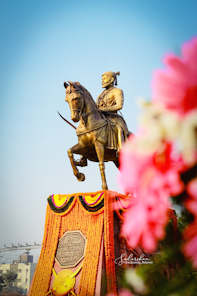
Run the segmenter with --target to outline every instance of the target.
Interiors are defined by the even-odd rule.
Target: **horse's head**
[[[81,115],[84,106],[83,93],[81,90],[80,85],[80,83],[76,82],[75,83],[68,81],[70,84],[70,85],[65,82],[64,81],[64,86],[66,89],[66,95],[65,102],[66,100],[69,104],[69,105],[71,112],[71,118],[74,122],[78,122],[80,118],[80,113]]]

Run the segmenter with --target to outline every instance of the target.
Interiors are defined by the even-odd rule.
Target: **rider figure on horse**
[[[97,104],[98,108],[104,112],[112,112],[117,113],[118,110],[122,109],[123,105],[124,99],[123,91],[121,89],[114,87],[114,84],[117,85],[117,78],[116,76],[121,74],[118,71],[117,73],[110,71],[109,71],[102,74],[102,88],[106,89],[98,96],[97,100]]]
[[[117,75],[120,75],[120,72],[108,71],[102,74],[102,88],[106,89],[98,96],[97,101],[97,106],[103,113],[106,117],[106,119],[110,121],[111,131],[108,132],[112,134],[109,137],[109,141],[108,145],[110,149],[116,149],[118,154],[120,149],[122,148],[122,144],[129,135],[129,132],[126,123],[123,118],[123,117],[117,114],[118,110],[122,109],[123,105],[124,99],[123,91],[121,89],[114,87],[114,84],[117,85]]]

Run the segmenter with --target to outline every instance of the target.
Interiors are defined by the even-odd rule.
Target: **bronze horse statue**
[[[115,135],[116,132],[116,125],[114,125],[112,130],[110,121],[97,106],[90,93],[78,82],[73,82],[67,81],[70,83],[68,85],[65,81],[64,86],[66,89],[66,96],[65,101],[67,101],[69,105],[71,113],[71,119],[75,122],[79,122],[79,125],[76,131],[78,138],[78,143],[74,146],[68,150],[68,154],[73,170],[74,175],[77,177],[78,181],[85,181],[85,175],[79,172],[77,166],[87,166],[87,159],[95,162],[99,162],[100,169],[102,181],[102,190],[108,190],[105,173],[105,167],[104,162],[113,161],[117,168],[119,166],[119,162],[117,153],[117,149],[112,149],[109,144],[109,133],[110,129]],[[78,154],[83,156],[83,160],[80,162],[74,160],[73,153]],[[126,140],[127,135],[123,136]]]

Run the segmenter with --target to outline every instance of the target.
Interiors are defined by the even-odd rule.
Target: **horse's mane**
[[[96,106],[98,108],[94,100],[88,90],[78,82],[75,82],[73,83],[75,87],[79,89],[81,91],[86,93],[94,103]]]

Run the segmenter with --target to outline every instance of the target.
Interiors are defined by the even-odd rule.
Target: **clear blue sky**
[[[1,184],[0,188],[1,204],[0,224],[1,222],[0,245],[12,243],[42,241],[47,201],[47,197],[52,194],[60,194],[97,191],[101,189],[101,181],[98,164],[89,162],[88,167],[80,169],[86,176],[86,181],[79,183],[74,176],[67,155],[67,150],[77,143],[77,137],[74,130],[64,122],[57,114],[57,110],[70,121],[70,111],[65,99],[64,81],[78,81],[87,88],[95,100],[102,91],[101,84],[101,73],[108,71],[120,71],[121,75],[118,79],[118,87],[124,91],[125,101],[122,112],[128,124],[130,131],[136,133],[139,110],[136,104],[136,98],[140,96],[151,98],[151,85],[152,74],[155,69],[163,67],[162,60],[164,54],[173,51],[179,54],[179,49],[182,43],[197,35],[197,0],[171,0],[161,1],[155,0],[75,1],[59,0],[55,1],[35,0],[0,0],[0,38],[1,42],[0,51],[0,81],[1,161]],[[116,181],[117,170],[113,164],[107,163],[106,168],[107,179],[110,190],[121,191]],[[0,261],[5,262],[6,257],[10,259],[20,253],[3,253]],[[38,255],[38,250],[31,253]]]

